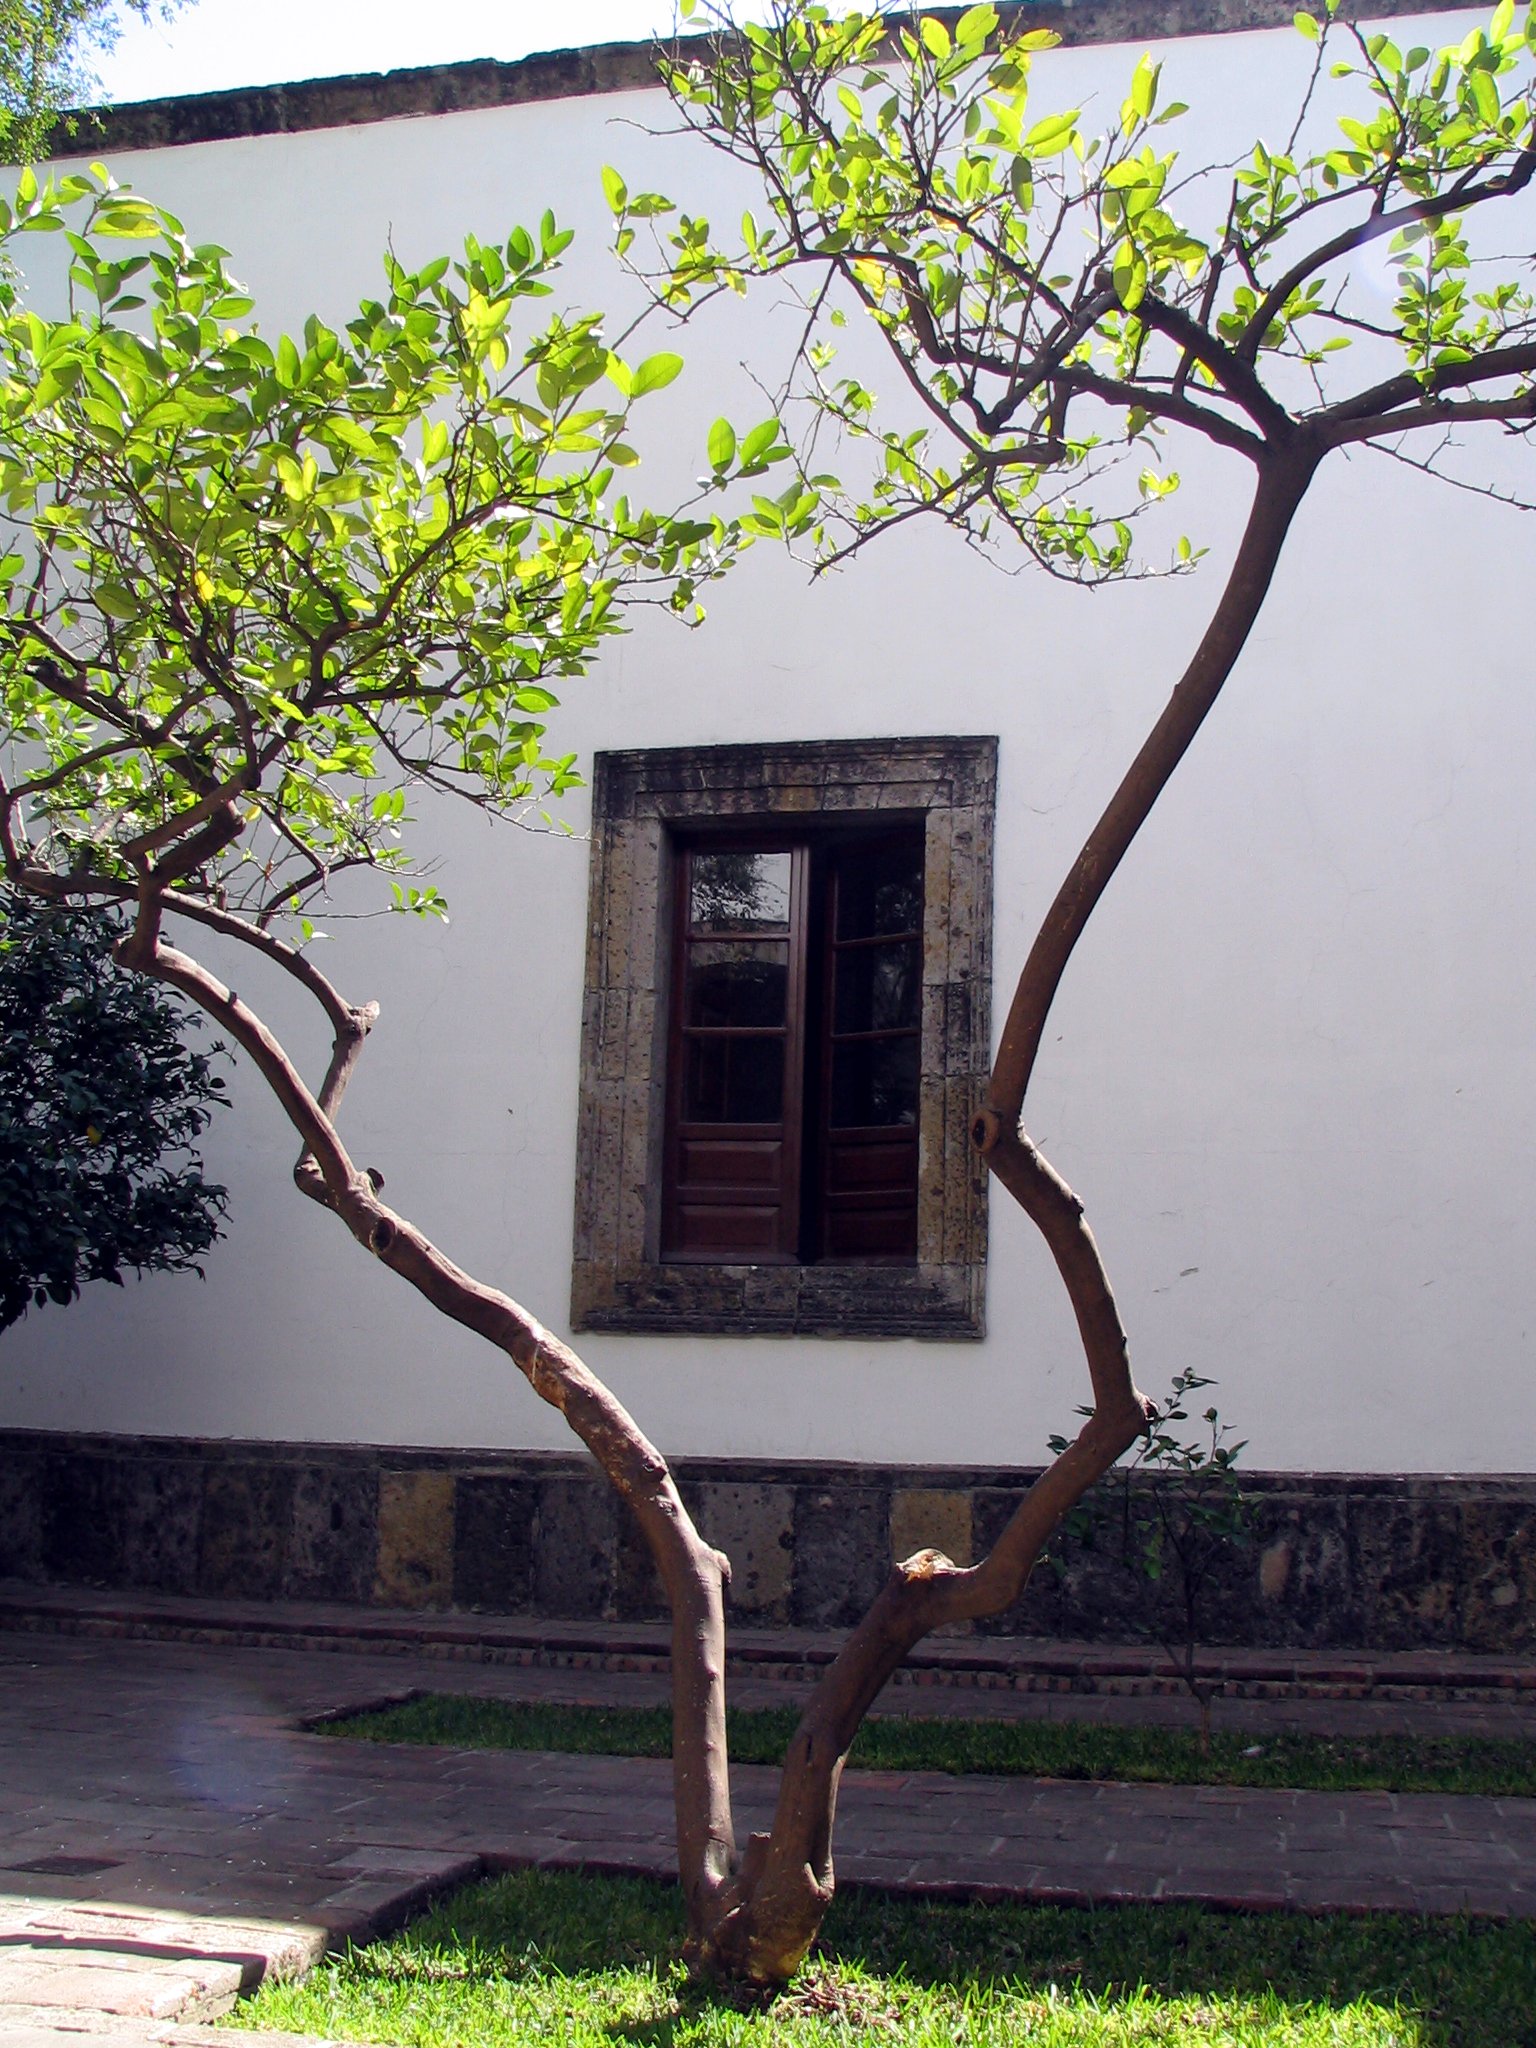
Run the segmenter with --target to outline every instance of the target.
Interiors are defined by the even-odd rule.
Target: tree
[[[807,317],[780,403],[809,405],[800,476],[777,498],[758,498],[750,531],[813,538],[827,567],[918,516],[935,515],[982,548],[1009,539],[1047,573],[1090,584],[1139,573],[1134,523],[1177,487],[1161,451],[1177,432],[1244,459],[1255,479],[1247,525],[1201,641],[1058,891],[1020,972],[972,1142],[1042,1234],[1075,1312],[1092,1390],[1089,1418],[1025,1497],[988,1557],[968,1569],[928,1552],[899,1564],[819,1686],[790,1745],[772,1835],[751,1842],[700,1945],[756,1978],[780,1977],[805,1953],[832,1890],[830,1839],[840,1769],[864,1712],[911,1647],[937,1625],[996,1613],[1018,1595],[1052,1528],[1157,1416],[1133,1381],[1122,1318],[1081,1201],[1027,1135],[1024,1106],[1054,998],[1094,909],[1231,674],[1259,613],[1298,509],[1323,461],[1338,451],[1375,448],[1437,474],[1462,429],[1492,424],[1528,442],[1536,423],[1536,304],[1516,258],[1489,258],[1489,219],[1511,231],[1536,173],[1536,13],[1505,1],[1458,46],[1436,52],[1338,23],[1339,0],[1295,23],[1314,48],[1311,82],[1287,134],[1257,141],[1235,168],[1182,163],[1160,134],[1188,110],[1159,104],[1160,66],[1144,56],[1108,131],[1091,133],[1080,109],[1031,106],[1032,67],[1058,37],[984,1],[946,19],[836,13],[812,0],[780,0],[767,24],[735,30],[728,10],[685,0],[681,10],[722,32],[709,58],[679,48],[662,68],[688,127],[761,182],[767,210],[729,247],[665,199],[608,178],[620,250],[676,312],[763,278],[798,284]],[[838,375],[835,328],[863,313],[888,347],[909,416],[888,425],[862,379]],[[872,478],[860,494],[814,472],[827,427],[873,452]],[[1389,311],[1359,292],[1350,261],[1370,248],[1386,255],[1396,281]],[[1127,506],[1106,503],[1104,481],[1131,455],[1144,462]],[[1179,539],[1168,568],[1192,568],[1197,551]],[[1341,89],[1345,104],[1325,135],[1323,101]],[[648,228],[660,260],[642,266],[636,237]]]
[[[226,1190],[205,1181],[193,1147],[225,1090],[212,1053],[191,1049],[183,1038],[191,1013],[157,985],[115,966],[111,951],[126,922],[9,893],[0,903],[0,1330],[46,1302],[67,1303],[92,1279],[122,1284],[123,1271],[201,1271],[199,1261],[220,1235]]]
[[[862,502],[806,475],[757,504],[744,536],[814,531],[821,492],[853,544],[930,509],[979,538],[1010,531],[1052,572],[1086,579],[1129,572],[1133,527],[1079,500],[1111,444],[1150,449],[1176,425],[1247,459],[1258,478],[1251,521],[1203,642],[1054,905],[1021,978],[975,1141],[1044,1236],[1078,1313],[1094,1406],[1085,1426],[1027,1493],[988,1558],[962,1569],[932,1550],[900,1562],[818,1687],[789,1750],[773,1829],[737,1851],[725,1764],[723,1596],[729,1565],[694,1529],[664,1460],[605,1387],[515,1299],[456,1268],[350,1158],[337,1115],[376,1011],[346,999],[305,951],[307,905],[348,870],[406,870],[407,791],[425,786],[503,809],[573,773],[542,749],[547,676],[577,673],[647,583],[685,610],[737,544],[732,527],[607,500],[630,403],[676,374],[673,355],[623,365],[591,316],[557,319],[513,350],[508,328],[560,253],[555,227],[416,272],[388,263],[388,293],[339,335],[317,323],[273,349],[236,325],[247,309],[214,250],[190,248],[174,222],[97,178],[22,193],[5,240],[78,211],[73,278],[99,315],[42,322],[7,287],[0,309],[0,485],[23,539],[2,570],[9,594],[0,661],[15,756],[0,793],[0,857],[13,881],[47,898],[133,905],[122,960],[191,996],[249,1056],[299,1133],[298,1183],[431,1304],[499,1347],[570,1423],[636,1516],[671,1602],[678,1847],[695,1965],[772,1983],[792,1971],[813,1939],[833,1889],[832,1833],[840,1769],[861,1718],[908,1650],[937,1624],[998,1612],[1016,1597],[1051,1530],[1147,1425],[1117,1307],[1080,1202],[1022,1132],[1023,1100],[1052,998],[1091,910],[1216,696],[1256,616],[1297,504],[1333,449],[1490,420],[1523,431],[1533,419],[1536,318],[1518,281],[1468,289],[1468,223],[1524,189],[1533,174],[1531,40],[1505,1],[1489,29],[1439,57],[1361,39],[1348,68],[1370,118],[1350,112],[1342,147],[1259,146],[1238,171],[1213,236],[1178,225],[1172,164],[1152,147],[1157,72],[1143,62],[1117,126],[1093,149],[1072,111],[1025,125],[1030,65],[1049,37],[1004,34],[991,5],[901,31],[792,0],[769,27],[718,43],[711,63],[669,69],[680,106],[713,143],[767,177],[771,220],[739,252],[609,175],[624,246],[647,218],[674,238],[657,294],[680,309],[758,273],[818,272],[809,303],[832,317],[840,289],[874,316],[928,422],[889,434],[813,333],[800,360],[816,404],[879,452],[877,480]],[[294,978],[324,1010],[334,1046],[313,1089],[262,1019],[164,931],[171,917],[216,931]],[[1388,238],[1406,278],[1391,322],[1361,323],[1327,283],[1351,249]],[[732,485],[787,451],[719,425],[709,438],[716,482]],[[1338,354],[1307,339],[1316,331],[1396,358],[1343,398],[1326,396]],[[148,233],[149,339],[122,324],[133,279],[112,238]],[[396,881],[407,907],[431,911],[436,897]],[[1142,487],[1153,502],[1168,482],[1150,465]],[[626,402],[593,401],[605,374]],[[1062,253],[1087,228],[1082,265]]]
[[[99,84],[90,64],[93,53],[111,49],[120,31],[117,0],[0,0],[0,161],[18,163],[34,161],[44,153],[56,120],[69,109],[87,103]],[[172,12],[181,0],[124,0],[129,12],[143,20]]]

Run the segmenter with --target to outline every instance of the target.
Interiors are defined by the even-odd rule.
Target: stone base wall
[[[555,1455],[201,1441],[0,1430],[0,1576],[250,1599],[297,1599],[621,1620],[660,1618],[659,1585],[637,1534],[589,1460]],[[1536,1476],[1462,1477],[1245,1473],[1251,1532],[1206,1583],[1204,1639],[1237,1645],[1514,1652],[1536,1648]],[[679,1485],[704,1533],[733,1559],[732,1611],[743,1623],[846,1626],[870,1603],[893,1559],[930,1543],[961,1562],[983,1554],[1033,1475],[1028,1469],[957,1469],[690,1459],[677,1463]],[[1012,1611],[980,1626],[982,1632],[1115,1640],[1146,1634],[1174,1599],[1172,1580],[1137,1585],[1100,1549],[1063,1538]]]

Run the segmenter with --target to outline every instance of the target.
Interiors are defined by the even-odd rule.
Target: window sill
[[[835,1339],[908,1339],[954,1341],[984,1337],[984,1269],[978,1265],[712,1265],[657,1262],[621,1275],[578,1263],[573,1276],[573,1329],[608,1333],[815,1337]]]

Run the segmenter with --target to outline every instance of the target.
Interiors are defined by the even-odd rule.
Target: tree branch
[[[1526,148],[1518,154],[1509,172],[1482,185],[1464,183],[1386,212],[1373,214],[1364,222],[1339,234],[1299,260],[1265,294],[1245,328],[1236,352],[1249,363],[1255,361],[1267,329],[1295,292],[1307,279],[1344,255],[1410,225],[1463,211],[1491,199],[1512,196],[1525,188],[1536,173],[1536,149]]]
[[[1162,714],[1088,838],[1041,926],[1020,978],[1007,1019],[989,1087],[987,1106],[973,1128],[973,1140],[985,1156],[996,1150],[1005,1133],[1016,1131],[1047,1017],[1069,959],[1101,895],[1213,705],[1242,650],[1268,590],[1288,531],[1322,453],[1310,440],[1296,437],[1287,448],[1266,453],[1248,522],[1222,598],[1196,652]]]

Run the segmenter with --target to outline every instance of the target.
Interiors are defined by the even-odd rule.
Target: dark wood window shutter
[[[807,851],[803,846],[702,843],[680,850],[673,966],[663,1257],[719,1263],[794,1262],[799,1257],[805,1004]]]
[[[917,1248],[917,1177],[922,985],[923,841],[920,826],[804,835],[703,835],[677,848],[661,1256],[672,1261],[711,1263],[914,1262]]]

